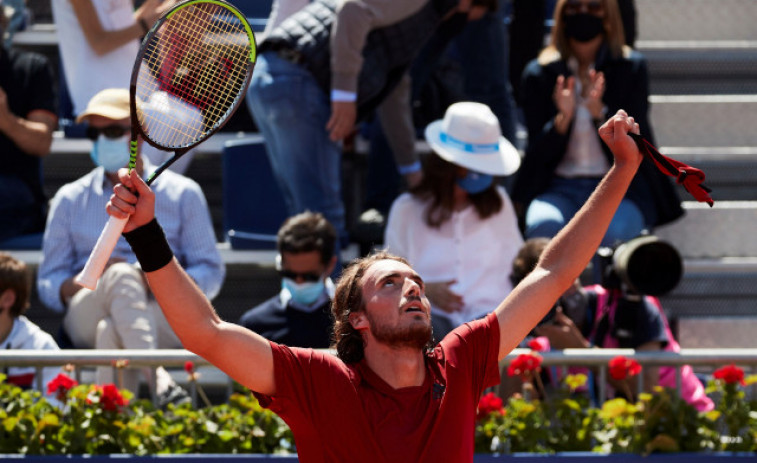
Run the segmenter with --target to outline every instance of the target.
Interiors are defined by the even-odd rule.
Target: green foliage
[[[548,453],[572,451],[591,451],[605,453],[631,453],[644,454],[671,452],[757,451],[757,401],[747,401],[741,387],[757,382],[757,378],[750,377],[743,383],[729,383],[719,380],[712,381],[706,392],[711,393],[716,403],[715,411],[700,412],[678,396],[675,390],[657,387],[653,394],[641,394],[637,403],[630,403],[622,398],[608,400],[599,408],[591,407],[587,399],[567,386],[553,397],[542,401],[527,401],[520,397],[511,398],[503,410],[492,411],[477,421],[475,439],[477,453],[502,453],[525,452]]]
[[[227,403],[196,409],[188,404],[163,410],[155,408],[150,401],[132,399],[129,393],[108,386],[74,385],[70,389],[58,390],[61,404],[54,405],[36,392],[23,390],[3,382],[4,377],[0,374],[0,454],[52,455],[57,454],[106,454],[121,453],[137,455],[196,453],[295,453],[292,432],[277,415],[263,408],[248,390],[235,392]],[[715,399],[716,409],[709,412],[699,412],[679,397],[673,390],[658,388],[651,394],[641,394],[635,404],[619,398],[607,401],[601,408],[592,407],[587,398],[575,392],[585,378],[568,376],[565,388],[544,400],[527,400],[520,396],[511,398],[506,404],[492,395],[486,395],[475,429],[475,450],[479,453],[504,453],[525,452],[546,453],[580,451],[647,454],[665,452],[757,451],[757,402],[747,400],[743,388],[757,381],[757,376],[735,381],[716,379],[710,382],[707,392]]]
[[[194,410],[189,403],[178,407],[169,406],[166,411],[155,408],[150,401],[142,400],[130,402],[131,397],[127,391],[110,392],[94,386],[78,385],[63,393],[62,406],[54,406],[36,391],[26,391],[3,382],[0,374],[0,453],[38,455],[71,454],[101,454],[124,453],[136,455],[194,453],[294,453],[291,431],[277,415],[262,408],[250,393],[235,393],[226,404]],[[125,404],[116,406],[108,400],[117,400]]]

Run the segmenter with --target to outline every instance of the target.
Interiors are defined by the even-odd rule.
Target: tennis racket
[[[130,87],[131,132],[129,170],[135,167],[138,150],[138,136],[159,149],[174,152],[173,156],[155,170],[147,179],[148,186],[166,169],[189,150],[204,141],[223,126],[238,108],[249,84],[256,58],[256,46],[252,30],[244,15],[224,0],[187,0],[171,8],[152,27],[143,40],[132,71]],[[94,289],[128,219],[118,219],[111,216],[96,243],[83,270],[75,278],[76,282],[89,289]]]

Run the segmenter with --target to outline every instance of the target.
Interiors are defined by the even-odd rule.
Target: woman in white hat
[[[391,208],[385,233],[385,244],[390,251],[408,259],[426,282],[426,293],[432,305],[435,337],[439,340],[454,327],[490,312],[513,289],[508,277],[512,261],[523,242],[513,207],[505,190],[495,182],[495,176],[506,176],[515,172],[521,163],[518,152],[501,134],[498,119],[486,105],[470,102],[452,104],[447,110],[444,119],[429,124],[425,131],[425,139],[433,150],[424,164],[424,179],[419,185],[396,199]]]

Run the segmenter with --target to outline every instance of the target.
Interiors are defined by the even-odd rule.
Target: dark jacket
[[[546,190],[554,176],[555,169],[565,154],[571,128],[564,136],[555,131],[553,121],[558,111],[552,97],[558,75],[572,76],[565,60],[554,61],[542,66],[537,60],[532,60],[523,72],[522,87],[522,101],[528,133],[528,145],[522,165],[518,172],[511,197],[516,202],[526,206],[537,196]],[[607,107],[607,116],[614,114],[622,108],[639,123],[642,136],[654,144],[654,138],[648,117],[649,109],[648,97],[649,93],[646,61],[640,53],[633,51],[627,56],[616,58],[612,57],[607,48],[601,48],[595,65],[597,71],[604,72],[606,85],[603,101]],[[651,160],[645,158],[626,195],[640,208],[648,226],[658,226],[672,221],[683,215],[679,197],[670,179],[659,172]],[[603,150],[611,165],[614,156],[603,142]]]
[[[328,348],[331,343],[331,336],[333,323],[330,308],[332,302],[326,298],[316,309],[311,312],[302,311],[290,306],[282,307],[281,296],[278,294],[244,313],[240,319],[239,324],[257,333],[271,341],[294,347],[313,348]]]
[[[458,0],[430,0],[419,11],[397,23],[371,31],[368,35],[362,53],[364,61],[358,80],[357,102],[358,120],[364,119],[396,86],[418,52],[440,23],[444,15],[457,5]],[[337,2],[333,0],[316,0],[288,18],[270,33],[260,46],[260,52],[283,49],[292,52],[293,59],[311,72],[321,88],[327,93],[331,90],[330,45],[331,29],[336,17]]]

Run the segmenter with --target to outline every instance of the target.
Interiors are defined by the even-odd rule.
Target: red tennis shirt
[[[339,462],[391,463],[402,462],[472,462],[474,447],[474,423],[478,402],[483,390],[499,383],[498,355],[499,343],[499,328],[496,315],[490,314],[483,319],[464,324],[445,337],[426,357],[426,377],[422,386],[393,389],[363,363],[346,364],[333,355],[308,349],[292,348],[271,342],[277,391],[275,396],[256,395],[262,405],[277,413],[292,428],[300,463]]]

